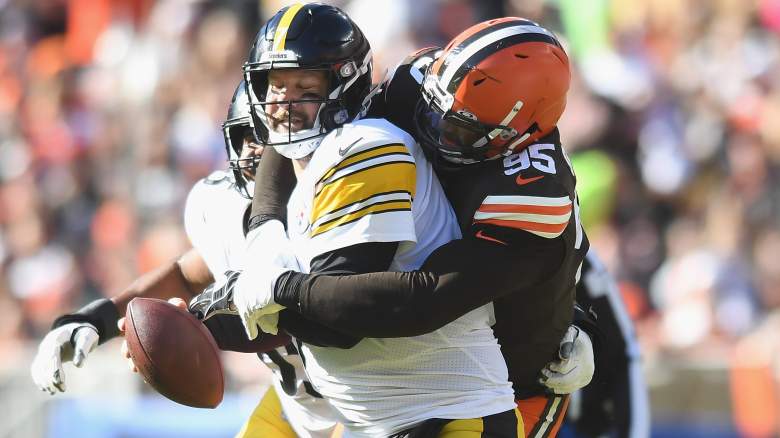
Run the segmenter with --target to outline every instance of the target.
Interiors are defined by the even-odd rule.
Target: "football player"
[[[40,389],[52,394],[66,391],[63,363],[72,360],[77,367],[82,366],[88,354],[96,345],[120,334],[116,327],[131,299],[138,296],[166,299],[174,297],[188,298],[201,291],[226,271],[240,269],[244,264],[245,232],[256,168],[263,150],[256,142],[250,122],[249,105],[243,80],[234,93],[223,128],[230,172],[217,171],[195,184],[188,196],[185,206],[185,230],[194,247],[177,260],[142,276],[116,297],[96,301],[73,314],[65,315],[56,320],[51,331],[42,341],[32,367],[33,379]],[[329,404],[306,381],[301,361],[294,347],[288,343],[289,338],[266,339],[264,343],[250,343],[237,317],[210,318],[207,325],[223,350],[263,352],[262,358],[273,371],[272,385],[236,437],[327,438],[338,435],[336,416]],[[126,343],[122,345],[127,357]]]
[[[285,307],[332,328],[356,336],[377,337],[415,336],[432,331],[475,309],[493,302],[494,327],[509,369],[526,436],[555,436],[569,400],[565,395],[547,393],[538,378],[539,370],[559,354],[559,341],[567,334],[571,346],[583,351],[588,338],[569,328],[579,270],[589,245],[579,221],[574,175],[555,126],[564,109],[570,77],[568,58],[554,34],[535,23],[518,18],[503,18],[474,25],[450,42],[444,50],[430,49],[418,52],[399,67],[383,87],[383,95],[374,99],[371,114],[384,116],[413,133],[428,150],[458,218],[463,237],[438,248],[419,271],[357,275],[308,275],[284,269],[267,270],[263,282],[255,282],[255,301],[244,321],[265,323],[269,332],[274,330],[270,315]],[[593,371],[577,370],[579,361],[565,361],[543,371],[544,377],[580,372],[586,385]],[[284,214],[262,206],[265,200],[256,197],[254,210],[268,217]]]
[[[630,317],[624,305],[616,283],[592,248],[588,253],[583,265],[582,276],[577,288],[577,301],[584,308],[593,310],[598,317],[596,323],[606,347],[601,349],[598,360],[599,367],[598,378],[591,384],[572,395],[572,402],[566,418],[566,426],[576,431],[576,436],[594,438],[606,436],[615,436],[621,438],[646,438],[650,436],[650,411],[647,390],[641,368],[640,349]]]
[[[297,4],[282,9],[259,31],[244,67],[254,127],[263,144],[289,159],[297,180],[283,217],[250,221],[246,259],[251,268],[225,282],[251,339],[257,336],[262,321],[251,319],[252,310],[267,303],[258,303],[252,290],[263,285],[279,271],[296,270],[319,273],[357,273],[393,270],[414,270],[439,245],[460,236],[455,215],[421,149],[410,135],[383,119],[361,119],[371,87],[371,56],[369,44],[358,27],[341,10],[325,4]],[[378,437],[395,435],[426,436],[452,435],[481,436],[483,430],[497,437],[516,437],[521,429],[504,360],[492,330],[492,316],[489,306],[481,306],[432,332],[409,338],[359,339],[348,349],[323,347],[296,336],[309,380],[339,413],[342,424],[355,436]]]

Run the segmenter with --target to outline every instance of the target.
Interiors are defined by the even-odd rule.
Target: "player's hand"
[[[299,270],[297,259],[291,253],[288,240],[282,223],[277,220],[269,220],[250,232],[247,237],[247,266],[236,281],[235,287],[233,291],[233,302],[241,318],[249,339],[255,339],[261,331],[274,335],[278,333],[278,312],[285,308],[274,301],[274,291],[277,280],[284,273],[291,270]]]
[[[591,381],[595,368],[593,348],[590,338],[586,333],[575,326],[570,325],[559,346],[559,360],[548,363],[542,371],[540,382],[555,394],[569,394],[586,386]]]
[[[117,326],[120,332],[122,337],[123,337],[120,350],[122,355],[124,356],[127,362],[128,368],[133,372],[137,373],[138,370],[131,357],[126,339],[124,335],[126,328],[126,317],[121,317],[117,322]]]
[[[53,395],[58,391],[63,393],[66,389],[63,363],[72,361],[76,367],[81,367],[84,363],[87,356],[95,347],[98,343],[99,338],[97,330],[93,324],[73,322],[51,330],[40,343],[37,354],[32,363],[31,370],[33,381],[39,389]]]
[[[244,271],[237,281],[233,297],[233,302],[238,312],[250,340],[257,338],[260,332],[276,335],[278,331],[278,312],[286,308],[274,302],[274,290],[275,282],[281,274],[290,269],[267,265],[256,267],[249,271]]]
[[[201,320],[205,320],[217,314],[237,314],[236,308],[233,304],[233,291],[235,283],[241,273],[240,271],[227,271],[223,281],[209,285],[202,293],[197,295],[190,300],[189,307],[189,311]]]

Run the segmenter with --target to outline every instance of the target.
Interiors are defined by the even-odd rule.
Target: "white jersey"
[[[244,217],[250,206],[250,201],[239,194],[235,187],[232,175],[223,171],[217,171],[195,184],[188,196],[185,207],[185,230],[194,247],[204,259],[211,272],[217,280],[228,270],[240,270],[244,267],[246,245],[244,231]],[[296,351],[291,346],[276,348],[276,354],[263,355],[263,359],[273,372],[273,382],[286,418],[299,437],[304,438],[329,438],[337,423],[337,416],[329,404],[310,390],[311,384],[304,380],[305,374],[301,360]],[[286,385],[284,381],[282,367],[292,372]],[[273,355],[275,361],[270,360]]]
[[[434,249],[460,235],[455,216],[432,169],[416,142],[406,133],[385,120],[367,119],[348,124],[326,136],[307,164],[288,203],[288,234],[302,268],[309,273],[313,258],[330,251],[366,242],[400,242],[391,269],[407,271],[417,269]],[[453,419],[482,417],[513,409],[515,405],[505,363],[491,328],[490,305],[475,310],[436,331],[422,336],[391,339],[364,339],[351,349],[324,348],[303,344],[301,350],[306,360],[306,371],[315,388],[341,413],[343,424],[356,436],[379,437],[401,432],[429,418]]]

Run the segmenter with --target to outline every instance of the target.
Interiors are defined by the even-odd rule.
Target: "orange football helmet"
[[[447,161],[463,164],[478,162],[506,156],[520,150],[553,130],[564,110],[570,81],[569,59],[552,32],[531,21],[514,16],[482,22],[467,29],[448,44],[442,53],[427,69],[423,79],[422,96],[417,108],[417,130],[422,144],[435,150]]]

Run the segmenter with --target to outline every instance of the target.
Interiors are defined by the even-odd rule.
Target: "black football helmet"
[[[314,3],[310,4],[296,4],[282,9],[263,26],[255,38],[247,60],[243,67],[251,109],[251,114],[257,138],[265,145],[276,147],[278,152],[286,157],[295,159],[307,156],[317,148],[324,135],[336,128],[363,115],[368,104],[367,97],[371,88],[372,60],[369,42],[355,23],[343,12],[334,6]],[[327,97],[321,99],[289,100],[285,104],[302,103],[319,103],[320,107],[312,127],[289,133],[278,133],[271,130],[265,106],[271,103],[266,98],[269,71],[280,69],[305,69],[326,71],[328,79]]]
[[[251,135],[254,139],[254,134],[251,121],[249,100],[247,95],[245,82],[242,80],[236,88],[229,107],[226,119],[222,126],[229,167],[234,176],[237,190],[245,197],[251,199],[249,184],[246,173],[254,174],[260,161],[260,156],[253,156],[249,158],[241,158],[245,138]]]

